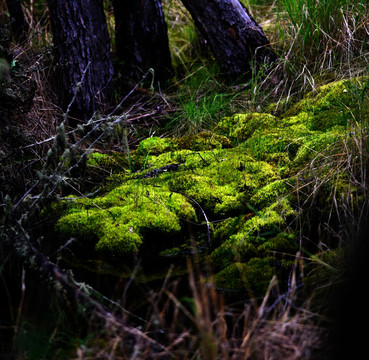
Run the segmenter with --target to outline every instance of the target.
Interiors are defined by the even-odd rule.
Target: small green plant
[[[239,100],[245,96],[245,94],[239,93],[235,93],[232,88],[223,83],[221,79],[221,75],[219,67],[215,62],[210,65],[205,65],[195,66],[195,69],[182,80],[178,81],[173,89],[176,93],[173,96],[173,100],[178,104],[178,112],[168,124],[168,129],[174,130],[175,135],[194,134],[203,130],[209,130],[215,127],[222,117],[232,114],[236,111],[240,111],[243,105]]]

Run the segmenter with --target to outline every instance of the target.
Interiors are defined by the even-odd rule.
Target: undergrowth
[[[37,216],[47,203],[72,194],[87,198],[96,184],[83,179],[86,156],[93,151],[108,153],[133,150],[142,138],[154,135],[180,136],[214,129],[221,119],[234,113],[270,111],[274,114],[281,114],[306,94],[331,81],[368,74],[368,4],[366,0],[340,1],[313,0],[243,1],[263,27],[279,58],[273,69],[262,69],[249,79],[228,83],[180,2],[172,0],[162,2],[168,25],[172,60],[176,73],[166,93],[159,91],[128,101],[126,97],[112,107],[110,114],[98,114],[85,126],[69,129],[53,92],[51,40],[45,5],[37,1],[27,1],[24,8],[30,32],[26,41],[11,46],[17,62],[23,65],[37,84],[33,107],[26,115],[10,118],[17,123],[15,138],[26,133],[25,143],[12,150],[2,139],[1,149],[1,224],[0,275],[7,305],[1,312],[5,336],[0,344],[16,359],[142,359],[146,358],[205,359],[319,359],[330,357],[325,352],[329,327],[330,306],[340,290],[340,283],[346,275],[351,242],[361,236],[369,210],[367,201],[369,152],[368,143],[368,119],[364,116],[369,100],[366,92],[351,88],[358,109],[347,126],[347,134],[334,151],[327,149],[320,152],[296,174],[295,202],[301,213],[292,224],[300,233],[300,251],[289,274],[287,287],[282,291],[274,277],[263,298],[239,299],[217,291],[210,276],[206,276],[191,262],[187,263],[188,276],[173,280],[171,269],[156,290],[135,284],[135,271],[129,279],[113,285],[115,292],[111,299],[95,291],[91,286],[78,281],[71,272],[61,271],[58,265],[64,266],[62,253],[69,250],[69,241],[53,251],[45,240],[48,230]],[[107,0],[105,6],[111,35],[114,22]],[[41,302],[47,309],[42,309],[35,289],[39,289],[44,296]],[[7,18],[5,6],[1,4],[2,22]],[[131,290],[135,301],[128,302]],[[37,321],[38,311],[42,313],[41,320]],[[304,290],[302,279],[308,279]],[[38,286],[40,279],[47,285]],[[50,315],[57,309],[59,316]],[[134,168],[134,158],[130,164]]]

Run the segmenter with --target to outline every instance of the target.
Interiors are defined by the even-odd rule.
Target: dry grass
[[[314,91],[317,87],[336,79],[349,78],[367,74],[369,51],[367,40],[369,33],[369,12],[363,1],[348,2],[343,0],[346,6],[339,7],[336,3],[327,1],[330,5],[330,10],[325,6],[326,0],[301,1],[297,0],[283,0],[272,2],[268,6],[252,1],[250,7],[259,16],[257,20],[261,23],[266,19],[264,30],[279,58],[273,69],[265,73],[254,74],[255,80],[250,84],[257,95],[257,101],[260,106],[267,105],[271,102],[277,102],[276,111],[287,107],[310,91]],[[302,7],[305,11],[298,11],[297,4]]]
[[[135,334],[122,329],[119,325],[119,320],[114,320],[116,315],[106,319],[104,331],[100,331],[97,337],[76,348],[77,359],[209,359],[235,360],[242,359],[280,359],[297,360],[312,359],[314,353],[322,355],[326,344],[327,331],[316,326],[319,315],[311,313],[303,307],[297,307],[295,303],[297,292],[297,277],[295,272],[291,273],[291,286],[287,293],[279,294],[277,280],[272,278],[268,291],[260,302],[256,299],[240,302],[231,306],[226,304],[224,296],[216,290],[209,279],[206,279],[188,262],[191,298],[179,298],[176,294],[179,285],[178,280],[171,280],[168,275],[159,291],[149,293],[147,297],[148,307],[148,321],[142,324],[140,332]]]
[[[318,263],[328,269],[331,265],[318,257],[310,257],[306,251],[304,261],[299,253],[296,258],[296,266],[291,270],[287,290],[281,293],[275,278],[271,279],[270,286],[263,299],[241,299],[235,304],[228,301],[227,295],[215,288],[211,280],[200,272],[193,264],[188,263],[188,279],[173,279],[170,272],[158,290],[147,292],[140,307],[146,309],[144,316],[138,318],[125,300],[130,290],[128,284],[117,301],[120,305],[119,310],[108,312],[96,305],[95,312],[84,314],[91,335],[76,345],[73,340],[68,343],[68,355],[61,346],[52,358],[87,359],[233,359],[295,360],[320,359],[326,357],[327,330],[319,324],[324,320],[322,315],[312,311],[310,294],[303,300],[301,290],[305,263]],[[304,210],[304,216],[296,220],[300,222],[302,248],[308,251],[311,240],[305,231],[321,204],[321,194],[329,187],[330,212],[325,223],[321,223],[318,231],[328,233],[333,241],[315,244],[323,252],[348,243],[353,229],[360,229],[362,221],[368,214],[367,197],[368,165],[369,161],[367,125],[363,119],[358,119],[336,152],[320,154],[297,176],[308,180],[303,184],[297,184],[298,206]],[[271,73],[256,74],[250,85],[254,98],[250,108],[267,103],[271,99],[283,106],[297,97],[332,78],[356,76],[366,71],[368,55],[364,39],[369,33],[368,18],[363,16],[358,24],[353,12],[344,12],[338,38],[333,38],[327,33],[322,34],[320,44],[322,50],[313,60],[310,53],[301,53],[302,46],[299,40],[301,28],[292,25],[282,16],[278,22],[284,37],[272,36],[273,44],[283,56]],[[27,76],[32,76],[37,85],[33,108],[27,115],[18,119],[23,131],[30,135],[34,144],[41,143],[32,147],[32,161],[43,167],[45,154],[52,144],[49,140],[55,136],[57,123],[63,116],[51,87],[52,57],[49,52],[50,37],[45,13],[35,18],[32,0],[26,11],[26,18],[33,31],[26,43],[12,47],[17,59],[27,70]],[[198,52],[191,41],[199,41],[187,15],[175,0],[166,2],[166,16],[173,22],[171,48],[179,68],[189,70],[198,58]],[[172,97],[170,102],[160,92],[153,97],[129,104],[126,114],[132,136],[137,138],[141,127],[152,134],[167,114],[179,108]],[[276,34],[274,25],[269,22],[268,34]],[[58,332],[58,328],[49,340],[60,346],[55,336]],[[188,290],[186,298],[182,292],[183,281]],[[341,183],[342,177],[348,186],[342,192]],[[182,24],[186,24],[186,33],[181,33]],[[18,314],[22,312],[24,303],[20,303]],[[9,164],[8,171],[14,169],[14,164]],[[30,188],[25,185],[23,195]],[[30,169],[28,174],[36,175]],[[32,177],[25,183],[30,184]],[[27,359],[27,355],[18,357]]]

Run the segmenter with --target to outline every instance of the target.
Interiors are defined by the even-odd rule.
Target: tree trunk
[[[28,31],[29,29],[27,22],[25,20],[23,10],[21,5],[20,0],[6,0],[7,7],[10,15],[11,17],[11,24],[12,28],[15,38],[17,41],[22,40]]]
[[[170,76],[172,68],[168,41],[167,28],[163,14],[160,0],[146,0],[142,1],[124,0],[113,0],[116,25],[115,29],[116,35],[116,53],[123,75],[134,81],[141,79],[143,74],[147,72],[149,68],[153,68],[155,73],[155,80],[161,82],[167,80]]]
[[[209,45],[211,50],[221,66],[227,74],[238,76],[247,73],[251,73],[253,66],[257,68],[264,64],[270,64],[276,59],[276,55],[271,48],[268,40],[262,30],[239,0],[182,0],[182,2],[190,13],[198,29]]]
[[[48,0],[54,47],[57,60],[57,74],[58,82],[57,89],[63,111],[69,110],[69,116],[86,121],[99,107],[105,100],[113,74],[112,57],[110,51],[110,44],[102,0],[72,0],[66,1]]]

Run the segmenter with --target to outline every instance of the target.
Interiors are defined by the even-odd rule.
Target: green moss
[[[342,129],[338,128],[325,133],[316,132],[314,135],[309,136],[304,139],[303,143],[296,154],[294,161],[294,165],[300,165],[308,163],[312,160],[321,157],[325,157],[333,153],[342,142],[344,138],[344,133]]]
[[[269,129],[275,126],[276,122],[276,118],[272,115],[263,113],[247,113],[245,114],[237,114],[230,117],[226,117],[221,120],[218,125],[220,131],[224,133],[228,137],[243,141],[252,136],[254,132],[258,129]]]
[[[113,170],[118,171],[127,166],[127,161],[126,156],[117,153],[109,154],[105,154],[97,152],[92,152],[94,153],[89,154],[87,160],[87,166],[94,167],[98,167],[102,168],[106,170]]]
[[[99,234],[100,226],[99,221],[101,218],[101,211],[93,211],[83,210],[81,211],[72,211],[67,215],[63,216],[58,222],[57,229],[68,236],[80,236],[82,240],[92,241],[96,241]]]
[[[256,183],[257,181],[257,186],[259,187],[268,182],[274,180],[278,178],[278,171],[270,164],[266,162],[262,161],[248,161],[250,162],[245,162],[242,169],[242,173],[251,175]]]
[[[88,157],[88,165],[93,166],[98,166],[102,163],[105,163],[106,161],[110,161],[111,157],[109,155],[97,152],[93,152],[95,153],[91,153]]]
[[[231,148],[231,142],[227,137],[210,132],[204,131],[194,135],[188,135],[175,139],[152,137],[142,140],[139,145],[136,152],[141,155],[157,155],[176,150],[187,150],[198,151],[209,150],[219,148]]]
[[[270,165],[264,162],[260,162],[250,161],[250,158],[239,155],[233,151],[222,152],[214,155],[214,152],[201,152],[199,157],[196,158],[196,162],[202,164],[196,167],[193,162],[193,158],[184,165],[185,169],[194,168],[194,172],[190,171],[183,171],[178,174],[173,174],[168,181],[169,187],[174,190],[185,194],[203,206],[205,210],[209,211],[214,214],[224,215],[232,213],[239,213],[246,210],[246,196],[273,179],[278,179],[277,169]]]
[[[346,127],[349,121],[355,117],[355,108],[360,107],[355,104],[360,100],[353,91],[354,87],[356,92],[359,88],[364,89],[366,78],[357,78],[355,79],[337,81],[320,87],[306,96],[285,113],[282,117],[288,117],[297,115],[302,113],[306,113],[309,119],[306,124],[310,130],[319,131],[326,131],[336,126],[342,126]]]
[[[179,149],[187,149],[195,151],[208,150],[219,148],[230,148],[232,145],[230,141],[227,137],[213,133],[213,132],[204,131],[194,135],[187,135],[173,141],[177,144]]]
[[[117,256],[133,254],[138,252],[140,247],[142,243],[142,238],[139,233],[135,232],[138,230],[134,226],[134,222],[132,223],[121,224],[121,223],[110,220],[105,220],[105,222],[100,222],[101,230],[101,235],[98,242],[96,244],[96,250],[109,256]],[[126,220],[126,218],[119,218],[118,221]]]
[[[296,241],[296,237],[294,233],[286,231],[282,231],[274,237],[267,239],[263,242],[257,247],[257,252],[259,256],[263,255],[267,255],[271,253],[286,254],[295,254],[298,250],[298,242]]]
[[[174,142],[170,139],[166,138],[154,137],[149,137],[149,138],[142,140],[139,144],[137,149],[137,153],[144,156],[149,154],[154,155],[158,155],[162,153],[167,152],[174,148]]]
[[[247,286],[263,288],[269,281],[272,274],[271,253],[280,258],[282,253],[295,253],[297,249],[296,238],[289,225],[297,214],[293,207],[293,200],[296,188],[296,175],[314,163],[314,169],[321,164],[318,160],[337,154],[350,139],[345,127],[347,122],[365,118],[367,111],[364,90],[360,82],[353,81],[327,85],[310,94],[284,114],[278,117],[267,114],[239,114],[222,119],[217,130],[220,134],[205,132],[176,139],[153,137],[141,141],[136,151],[127,156],[94,154],[89,157],[88,164],[89,168],[100,168],[110,175],[102,193],[93,199],[69,199],[50,206],[51,213],[60,215],[57,230],[66,236],[74,236],[98,251],[114,256],[134,254],[141,251],[147,251],[165,256],[179,256],[189,252],[189,237],[199,247],[208,239],[204,226],[194,226],[188,231],[189,222],[203,222],[205,213],[210,223],[212,248],[209,257],[217,272],[216,279],[218,286],[235,289]],[[315,201],[319,201],[319,213],[323,215],[332,209],[325,209],[334,187],[336,198],[345,193],[348,182],[346,176],[336,173],[333,185],[328,178],[325,188],[321,187]],[[320,174],[325,174],[322,168]]]
[[[85,175],[89,177],[90,181],[96,183],[96,185],[100,183],[107,178],[107,176],[114,174],[120,174],[124,173],[129,165],[128,157],[124,154],[115,153],[109,154],[104,154],[97,152],[88,154],[86,164]]]
[[[119,182],[103,195],[90,199],[86,198],[75,200],[70,199],[59,205],[59,209],[63,214],[58,223],[57,229],[66,236],[74,236],[96,244],[96,250],[122,255],[137,252],[143,244],[149,246],[151,239],[149,235],[156,234],[167,239],[183,231],[184,220],[196,221],[196,210],[203,220],[202,210],[209,216],[220,218],[249,212],[248,205],[249,199],[269,183],[280,179],[278,167],[263,161],[256,161],[239,147],[227,149],[217,145],[215,149],[198,151],[180,150],[165,152],[158,155],[146,154],[146,169],[140,172],[131,173],[127,170],[121,173],[119,179],[114,176]],[[153,171],[169,164],[180,164],[175,171],[157,172]],[[97,155],[94,159],[101,161],[105,156]],[[264,203],[269,202],[266,196]]]
[[[250,204],[254,207],[261,209],[265,207],[283,197],[287,195],[288,191],[292,190],[288,183],[288,180],[282,179],[284,180],[278,180],[269,183],[256,192],[250,199]]]
[[[236,262],[228,266],[214,276],[214,282],[217,287],[229,290],[251,289],[256,295],[260,295],[264,294],[275,272],[273,264],[275,260],[272,258],[254,258],[245,263]]]
[[[158,188],[149,185],[145,186],[137,184],[127,184],[116,188],[104,196],[93,199],[76,199],[73,204],[60,219],[57,224],[57,229],[66,236],[75,236],[84,241],[95,242],[97,250],[119,255],[125,255],[137,252],[146,237],[152,241],[156,241],[161,238],[166,239],[180,232],[182,221],[189,220],[196,221],[196,215],[193,208],[186,198],[179,194],[174,193],[166,188]],[[164,244],[150,244],[154,247],[159,248]]]
[[[279,167],[280,169],[283,167],[288,167],[291,163],[291,162],[290,158],[287,152],[274,152],[276,153],[265,154],[264,159],[262,159],[274,167]]]
[[[273,238],[278,239],[278,234],[282,233],[286,227],[286,219],[296,214],[289,203],[286,199],[282,199],[275,202],[256,214],[245,216],[241,219],[239,219],[233,223],[227,220],[229,224],[234,226],[234,230],[233,234],[211,253],[211,258],[212,262],[216,269],[221,269],[235,261],[239,261],[243,262],[255,256],[260,255],[260,250],[264,253],[265,247],[260,246],[269,241],[269,245],[273,244],[277,245],[277,241],[269,240]],[[217,235],[224,238],[225,229],[218,230],[223,225],[218,225]],[[277,247],[273,250],[278,251]],[[272,247],[268,247],[272,250]]]
[[[190,198],[197,202],[208,211],[210,211],[216,214],[225,214],[226,212],[239,210],[240,212],[244,206],[244,197],[242,193],[238,193],[232,184],[227,184],[219,185],[214,182],[212,178],[205,175],[183,174],[170,180],[169,182],[171,189],[185,194]]]
[[[260,237],[264,237],[279,232],[280,225],[284,224],[284,221],[279,212],[272,207],[268,208],[262,212],[248,220],[244,225],[240,233],[235,236],[234,240],[236,240],[241,247],[245,239],[250,238],[251,234],[254,239],[258,239]]]
[[[289,122],[285,121],[281,126],[268,131],[266,130],[258,130],[248,139],[244,143],[245,148],[258,159],[261,160],[267,160],[270,156],[270,154],[282,153],[286,153],[291,161],[295,156],[305,137],[314,133],[308,129],[304,123],[298,123],[299,120],[295,118],[293,121]]]
[[[246,218],[249,216],[249,217],[254,216],[253,212],[252,214],[244,215],[239,215],[234,217],[228,218],[222,221],[217,223],[214,229],[214,233],[213,234],[214,238],[217,243],[221,243],[225,240],[229,239],[230,236],[238,232],[242,226]]]

